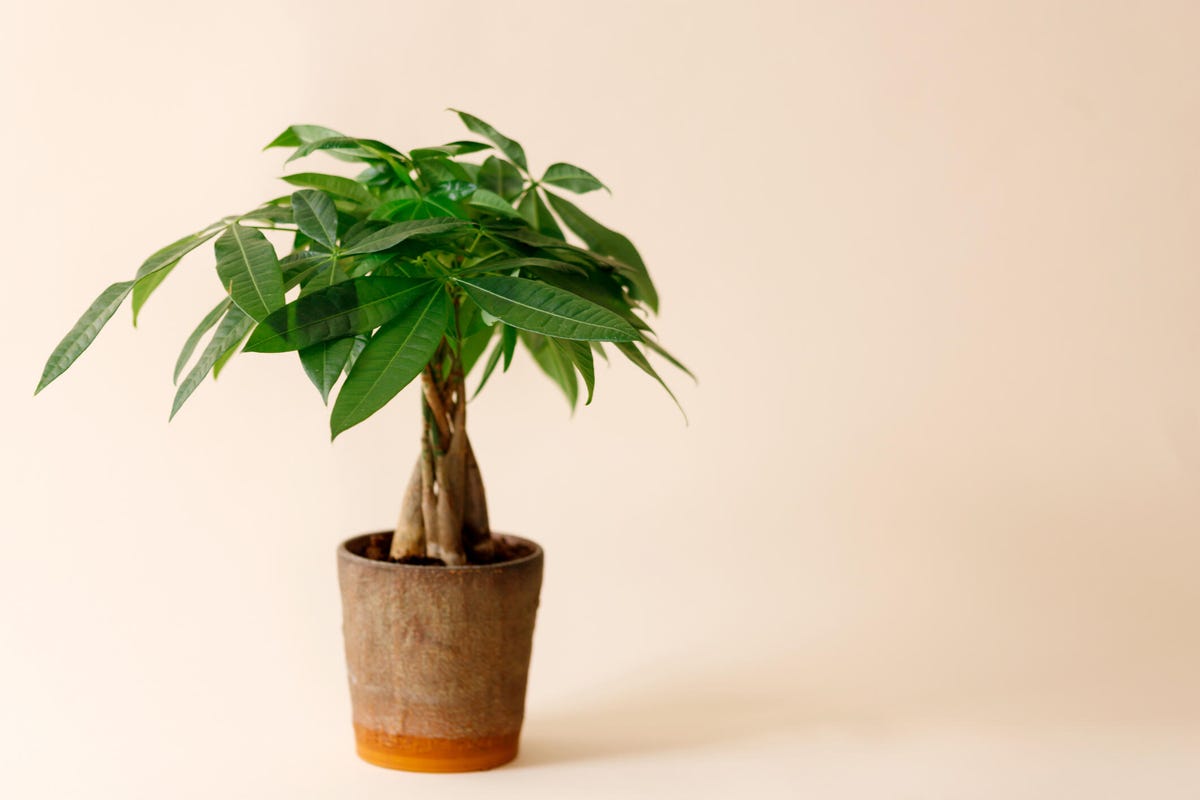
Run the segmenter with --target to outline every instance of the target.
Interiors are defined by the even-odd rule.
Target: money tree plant
[[[490,532],[483,482],[466,429],[467,376],[482,362],[476,395],[499,365],[506,372],[518,347],[523,347],[576,407],[582,389],[592,401],[595,355],[605,358],[607,343],[667,389],[647,357],[647,349],[687,372],[656,340],[645,318],[658,307],[658,294],[636,249],[626,237],[600,224],[562,194],[608,189],[590,173],[568,163],[555,163],[534,179],[522,146],[471,114],[456,112],[468,129],[488,141],[460,141],[402,152],[378,140],[349,137],[318,125],[292,125],[266,146],[293,149],[288,162],[320,152],[359,166],[355,178],[309,171],[282,177],[297,190],[240,215],[228,216],[151,254],[133,278],[105,288],[50,356],[37,387],[38,393],[70,367],[129,296],[135,321],[145,302],[187,254],[214,239],[215,270],[224,294],[188,337],[176,362],[172,418],[209,373],[214,376],[238,352],[294,353],[326,405],[337,388],[330,419],[333,437],[372,416],[411,382],[420,380],[422,416],[421,447],[409,480],[388,558],[399,561],[448,564],[485,563],[503,556]],[[268,235],[291,245],[282,259]]]

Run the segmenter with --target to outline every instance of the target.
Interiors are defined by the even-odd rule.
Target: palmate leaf
[[[631,271],[628,276],[633,286],[635,298],[643,301],[654,311],[658,311],[658,295],[639,253],[630,240],[621,234],[607,228],[593,219],[572,203],[557,195],[547,192],[546,196],[551,206],[567,226],[585,242],[589,248],[599,253],[613,257],[629,267]]]
[[[631,341],[639,338],[637,331],[617,314],[569,292],[540,281],[503,276],[484,276],[458,280],[473,300],[485,311],[515,328],[565,339],[605,341]]]
[[[187,339],[176,362],[173,375],[173,382],[177,384],[180,375],[190,359],[202,336],[209,331],[232,306],[232,301],[227,297],[219,302],[200,322]]]
[[[523,147],[518,143],[502,134],[489,124],[471,114],[453,109],[449,109],[457,114],[468,129],[483,136],[492,142],[513,162],[528,173],[528,165]]]
[[[248,341],[246,349],[250,352],[281,352],[304,349],[321,342],[370,332],[426,298],[437,282],[427,279],[417,279],[369,276],[337,283],[301,297],[264,319]]]
[[[332,438],[369,417],[385,405],[423,370],[432,358],[441,340],[451,309],[449,297],[440,285],[431,284],[426,298],[378,330],[358,357],[337,396],[331,416],[331,430]]]
[[[599,189],[604,189],[611,192],[604,184],[587,171],[573,165],[559,162],[551,165],[545,172],[542,178],[541,183],[566,189],[573,192],[582,194]]]
[[[98,296],[50,355],[35,391],[36,395],[66,370],[85,351],[131,291],[135,282],[131,280],[112,284]]]
[[[213,380],[216,381],[228,363],[239,351],[245,339],[245,334],[243,337],[237,340],[222,353],[214,364],[211,372]]]
[[[224,286],[235,304],[255,320],[260,321],[284,304],[283,278],[274,248],[259,230],[234,224],[216,241],[217,272]]]
[[[352,337],[319,343],[299,351],[299,358],[306,373],[321,395],[323,401],[327,406],[329,395],[346,365],[357,339]]]
[[[226,352],[238,344],[254,324],[254,319],[236,306],[231,308],[221,321],[205,349],[177,390],[170,415],[172,420],[186,401]]]
[[[380,230],[369,233],[357,241],[350,242],[343,252],[346,255],[365,254],[385,250],[413,236],[440,233],[470,224],[463,220],[443,218],[413,220],[394,224]]]
[[[309,172],[283,176],[283,180],[293,185],[320,190],[354,201],[366,209],[372,209],[378,206],[379,202],[369,189],[356,180],[340,176]]]
[[[332,200],[325,192],[313,189],[306,189],[292,193],[292,207],[296,224],[305,235],[332,250],[337,240],[338,219],[336,209]]]

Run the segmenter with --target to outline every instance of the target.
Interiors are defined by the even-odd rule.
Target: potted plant
[[[588,171],[555,162],[535,180],[521,145],[470,113],[456,112],[468,129],[486,139],[400,151],[378,140],[349,137],[320,126],[292,125],[266,147],[292,148],[288,162],[320,152],[357,165],[355,177],[307,171],[282,178],[296,189],[241,215],[228,216],[151,254],[133,277],[105,289],[51,354],[38,385],[39,392],[71,366],[128,296],[135,315],[186,254],[213,240],[217,274],[224,293],[186,340],[176,365],[172,418],[197,387],[238,352],[294,353],[326,404],[339,384],[330,417],[333,437],[370,417],[413,381],[421,385],[421,445],[406,486],[395,530],[350,538],[337,551],[355,732],[359,755],[377,765],[423,771],[459,771],[494,767],[515,757],[522,717],[532,634],[541,580],[543,551],[532,541],[491,532],[481,472],[467,433],[468,376],[479,366],[476,395],[498,367],[506,371],[521,346],[576,406],[581,385],[591,403],[595,356],[607,357],[606,343],[667,388],[645,355],[649,349],[684,370],[656,341],[644,317],[658,308],[657,293],[638,252],[627,238],[601,225],[561,194],[607,188]],[[290,252],[280,259],[270,237],[289,240]],[[581,244],[571,244],[563,230],[574,232]]]

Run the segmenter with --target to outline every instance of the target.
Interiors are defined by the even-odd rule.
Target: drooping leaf
[[[292,194],[292,205],[296,224],[305,235],[329,248],[333,248],[337,240],[337,211],[331,198],[323,191],[312,189],[305,189]]]
[[[354,201],[367,209],[372,209],[378,206],[379,202],[369,189],[356,180],[340,176],[309,172],[283,176],[283,180],[293,185],[320,190]]]
[[[615,345],[624,355],[644,372],[653,378],[669,395],[687,422],[687,415],[679,401],[673,392],[657,372],[634,342],[620,342]]]
[[[320,342],[370,332],[426,298],[437,283],[433,280],[369,276],[337,283],[299,298],[264,319],[245,346],[248,352],[281,352],[304,349]]]
[[[355,242],[350,242],[343,253],[349,255],[378,252],[389,248],[413,236],[441,233],[470,223],[461,220],[445,218],[418,220],[397,223],[377,231],[372,232]]]
[[[483,326],[482,328],[464,337],[459,353],[463,374],[468,376],[484,351],[495,332],[495,327]]]
[[[254,320],[240,308],[235,306],[222,318],[208,344],[177,390],[171,411],[170,418],[174,417],[186,401],[204,379],[225,352],[238,344],[254,324]]]
[[[283,278],[274,248],[260,231],[234,223],[216,242],[217,273],[234,303],[255,320],[261,320],[284,304]]]
[[[379,329],[358,357],[338,394],[331,416],[331,432],[333,437],[364,420],[381,408],[421,372],[433,356],[442,338],[447,318],[451,311],[449,298],[441,286],[431,283],[427,298]]]
[[[503,326],[501,337],[501,343],[503,350],[503,371],[507,372],[510,366],[514,354],[518,336],[518,330],[508,325]]]
[[[478,178],[478,184],[511,203],[519,196],[525,185],[525,179],[511,162],[490,155],[480,167]]]
[[[200,322],[186,340],[175,365],[172,382],[177,384],[180,375],[187,364],[200,340],[221,318],[229,310],[232,305],[230,298],[226,297],[221,300]]]
[[[648,324],[633,311],[631,301],[625,294],[621,286],[611,275],[594,273],[586,277],[562,270],[545,270],[537,266],[530,266],[529,271],[545,282],[584,298],[613,312],[639,331],[648,330]]]
[[[322,342],[299,351],[299,358],[308,376],[321,395],[323,401],[327,406],[329,395],[346,365],[356,340],[352,337]]]
[[[518,210],[521,216],[525,218],[535,230],[546,236],[565,241],[565,236],[537,191],[531,188],[523,196],[518,205]]]
[[[572,363],[582,378],[587,391],[586,405],[590,405],[592,400],[595,380],[594,363],[590,342],[556,339],[551,339],[551,343],[561,351],[564,357]]]
[[[240,350],[245,338],[245,334],[243,337],[237,340],[220,355],[214,364],[212,370],[212,377],[215,382],[228,363]]]
[[[465,112],[452,109],[450,110],[455,111],[468,129],[483,136],[492,142],[513,162],[528,173],[528,166],[523,148],[520,144],[502,134],[489,124],[478,118]]]
[[[639,253],[630,240],[623,235],[607,228],[593,219],[572,203],[557,195],[546,192],[550,204],[566,225],[584,241],[592,250],[614,258],[631,268],[629,278],[633,286],[635,299],[643,300],[653,311],[658,311],[658,295]]]
[[[510,203],[488,189],[478,188],[467,202],[469,206],[512,219],[521,220],[522,216]]]
[[[131,291],[134,284],[132,280],[112,284],[98,296],[52,352],[45,366],[35,391],[36,395],[66,370],[85,351]]]
[[[599,189],[609,189],[589,172],[573,165],[559,162],[548,167],[541,179],[541,183],[563,188],[573,192],[582,194]]]
[[[578,397],[578,382],[573,364],[560,348],[554,346],[552,339],[536,334],[522,332],[519,336],[541,370],[559,386],[567,400],[572,411],[576,408]]]
[[[132,295],[133,323],[136,326],[140,310],[153,292],[176,266],[182,257],[214,237],[224,226],[220,223],[215,223],[206,229],[186,236],[160,249],[147,258],[137,271]]]
[[[516,328],[566,339],[609,341],[629,341],[638,339],[637,331],[619,316],[604,308],[569,292],[540,281],[503,276],[483,276],[477,278],[461,279],[460,283],[480,308]]]
[[[359,335],[352,338],[352,346],[343,371],[348,375],[352,369],[358,357],[362,352],[370,341],[370,337],[366,335]]]
[[[652,350],[673,366],[683,372],[695,382],[698,383],[698,378],[681,362],[663,348],[660,344],[650,337],[645,337],[641,340],[642,345]]]
[[[501,335],[493,347],[485,364],[484,370],[481,376],[480,381],[472,397],[477,397],[484,387],[500,361],[505,346],[504,341],[504,332],[510,330],[516,331],[500,323]]]

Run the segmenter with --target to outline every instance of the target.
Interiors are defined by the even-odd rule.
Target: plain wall
[[[134,332],[125,307],[74,368],[35,400],[31,395],[46,355],[103,286],[131,276],[148,252],[219,217],[288,191],[279,174],[338,165],[319,154],[297,168],[262,146],[289,123],[319,123],[409,149],[464,137],[448,106],[473,112],[523,143],[536,170],[560,159],[585,166],[614,189],[580,203],[639,244],[664,300],[655,327],[701,382],[663,368],[691,420],[630,364],[598,369],[595,403],[574,413],[525,355],[470,407],[495,527],[536,538],[548,551],[525,738],[526,766],[474,783],[439,782],[436,791],[564,796],[557,779],[596,796],[762,796],[980,796],[1053,785],[1064,769],[1095,797],[1164,779],[1158,798],[1197,777],[1183,746],[1200,713],[1200,85],[1200,6],[1187,2],[714,2],[294,3],[42,3],[5,6],[0,19],[3,287],[3,556],[0,560],[0,783],[21,796],[246,796],[329,797],[335,785],[389,797],[410,783],[357,766],[351,753],[333,552],[339,539],[392,525],[418,439],[417,397],[412,392],[330,445],[326,411],[293,356],[241,355],[168,425],[173,361],[186,334],[221,293],[205,247],[159,289]],[[970,733],[872,752],[892,731],[973,725],[1013,731],[1014,749],[972,748]],[[1041,745],[1079,734],[1105,742],[1052,761]],[[994,777],[970,788],[976,765]]]

